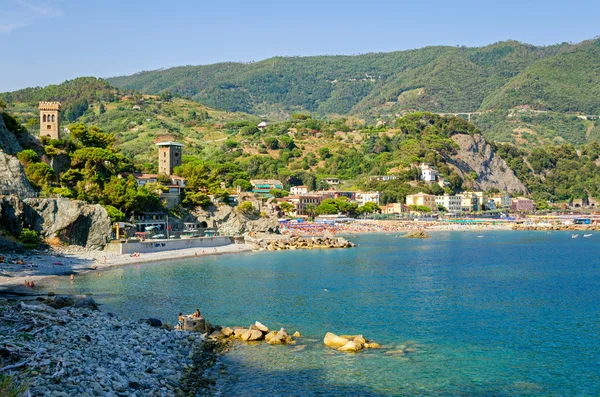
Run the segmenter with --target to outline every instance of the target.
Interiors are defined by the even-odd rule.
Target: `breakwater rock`
[[[111,225],[109,215],[101,205],[91,205],[80,201],[63,198],[30,198],[22,200],[16,196],[0,196],[0,225],[15,235],[19,235],[23,228],[28,228],[39,232],[44,238],[57,237],[66,244],[83,246],[88,249],[101,249],[110,241]]]
[[[430,238],[430,235],[426,232],[422,230],[411,230],[406,234],[401,237],[406,238],[422,238],[420,239],[426,238]]]
[[[339,336],[332,333],[328,332],[324,338],[324,345],[331,348],[334,348],[339,351],[346,352],[358,352],[364,349],[378,349],[382,347],[374,341],[365,339],[362,335],[345,335]]]
[[[57,309],[43,304],[7,303],[0,302],[3,312],[0,324],[3,330],[0,363],[2,373],[13,376],[17,381],[27,383],[31,396],[156,396],[196,395],[197,390],[188,390],[185,385],[186,374],[193,365],[193,360],[197,350],[203,350],[204,337],[200,334],[169,330],[164,327],[152,327],[146,323],[125,319],[106,313],[68,306]]]
[[[355,246],[355,244],[341,237],[301,237],[293,236],[288,238],[260,239],[253,239],[249,237],[246,238],[246,243],[251,244],[256,250],[266,250],[270,251],[281,250],[310,249],[337,248],[350,248]]]
[[[300,337],[300,333],[296,331],[293,336],[288,334],[286,330],[283,328],[271,331],[268,327],[257,321],[248,327],[225,327],[212,333],[209,338],[218,339],[230,338],[239,339],[245,342],[249,342],[264,341],[271,345],[294,344],[295,342],[294,337]]]

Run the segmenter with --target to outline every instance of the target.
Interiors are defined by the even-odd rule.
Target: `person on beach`
[[[194,318],[199,318],[201,317],[201,313],[200,313],[199,309],[196,309],[196,310],[192,315],[191,317]]]
[[[178,325],[179,329],[183,329],[184,317],[182,313],[180,311],[178,318]]]
[[[70,276],[70,280],[74,280],[74,276],[72,273]]]
[[[198,256],[197,251],[196,253],[195,251],[194,255],[197,259]]]

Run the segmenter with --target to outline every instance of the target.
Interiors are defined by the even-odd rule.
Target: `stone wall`
[[[205,237],[185,239],[165,240],[125,242],[125,243],[114,242],[109,245],[108,250],[121,253],[122,254],[128,254],[136,252],[145,253],[157,252],[193,248],[210,248],[223,246],[233,244],[232,238],[225,236],[218,236],[216,237]]]

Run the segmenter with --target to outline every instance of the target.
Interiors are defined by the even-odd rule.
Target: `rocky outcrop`
[[[328,331],[324,339],[324,345],[342,352],[349,352],[353,353],[358,352],[364,349],[381,348],[381,347],[378,343],[366,339],[361,335],[345,335],[339,336]]]
[[[183,221],[191,221],[206,222],[208,227],[217,227],[222,234],[231,235],[245,235],[249,233],[257,234],[264,233],[279,233],[279,227],[277,215],[269,205],[262,205],[259,201],[254,201],[255,208],[257,208],[256,213],[250,214],[244,214],[240,212],[234,207],[223,204],[212,206],[207,209],[198,208],[191,213],[192,216]]]
[[[481,134],[467,135],[469,134],[457,134],[452,136],[452,140],[457,143],[459,147],[454,155],[450,156],[446,159],[448,164],[452,166],[463,179],[469,172],[475,172],[478,176],[470,188],[477,190],[488,190],[492,188],[515,193],[521,192],[526,193],[527,189],[514,173],[503,159],[496,155],[492,147]]]
[[[232,337],[232,338],[239,339],[246,342],[251,342],[264,341],[270,345],[295,344],[293,337],[288,334],[286,330],[282,328],[278,331],[269,331],[269,328],[258,321],[246,328],[240,327],[227,327],[221,328],[219,334],[213,337],[211,334],[211,338],[216,339],[220,339]],[[299,331],[295,333],[300,337]]]
[[[8,129],[2,116],[2,112],[0,110],[0,150],[1,150],[10,155],[15,155],[19,152],[23,150],[22,146],[19,143],[14,133],[9,130]]]
[[[430,235],[426,232],[422,230],[411,230],[406,234],[401,237],[406,238],[419,238],[421,239],[430,238]]]
[[[341,237],[313,237],[307,238],[295,236],[290,237],[258,239],[250,237],[246,237],[246,243],[251,245],[258,250],[266,250],[270,251],[281,250],[310,249],[335,248],[350,248],[355,246],[355,244]]]
[[[110,241],[111,225],[110,219],[105,209],[99,205],[92,205],[79,201],[62,198],[49,198],[39,199],[33,198],[21,200],[15,196],[0,196],[0,225],[15,235],[19,235],[23,227],[38,231],[43,238],[57,237],[66,244],[83,246],[88,249],[101,249]]]
[[[24,198],[25,197],[31,197],[34,195],[34,191],[26,177],[23,167],[17,158],[6,153],[0,150],[0,194],[14,194]],[[2,133],[0,130],[0,137]]]

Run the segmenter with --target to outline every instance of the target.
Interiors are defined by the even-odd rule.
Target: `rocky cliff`
[[[265,233],[279,233],[278,218],[270,205],[262,205],[257,201],[253,201],[254,206],[257,210],[255,214],[243,214],[236,210],[236,208],[228,205],[220,205],[211,207],[206,210],[199,208],[192,212],[194,218],[201,222],[206,222],[209,227],[216,226],[221,233],[229,235],[245,235],[251,232],[254,234]]]
[[[24,197],[30,197],[34,194],[34,190],[27,179],[25,173],[21,164],[16,157],[7,154],[0,150],[0,194],[15,194]]]
[[[23,150],[16,137],[12,131],[8,130],[1,112],[0,113],[0,149],[6,153],[11,155],[15,155],[19,152]]]
[[[475,172],[478,176],[470,188],[477,190],[486,190],[493,188],[514,193],[527,192],[526,188],[503,159],[496,155],[492,147],[486,141],[484,137],[480,134],[469,135],[465,134],[452,135],[452,140],[458,144],[459,148],[456,153],[446,159],[449,165],[453,166],[460,176],[464,179],[469,172]]]
[[[110,240],[111,226],[110,219],[105,209],[99,205],[91,205],[83,202],[61,198],[43,199],[26,199],[22,200],[15,196],[0,196],[0,226],[18,236],[23,228],[27,228],[38,231],[43,238],[57,237],[63,242],[70,245],[78,245],[90,249],[102,249]]]

